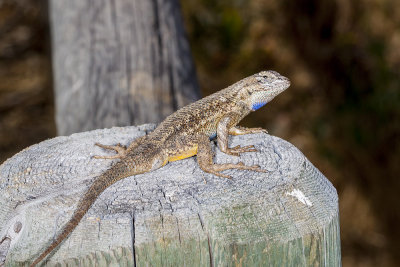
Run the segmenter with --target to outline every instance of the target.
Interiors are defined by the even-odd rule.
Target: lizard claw
[[[267,130],[260,127],[258,128],[251,128],[252,133],[268,133],[268,131]]]
[[[241,153],[250,152],[258,152],[258,150],[252,145],[247,146],[243,147],[240,147],[238,144],[238,146],[228,149],[227,153],[225,153],[231,155],[235,156],[239,156]]]
[[[249,167],[253,168],[251,169],[254,171],[266,173],[269,171],[263,169],[258,165],[253,165]]]
[[[119,143],[117,145],[113,146],[104,145],[99,143],[95,143],[95,145],[100,147],[104,149],[113,150],[117,152],[117,154],[112,156],[95,156],[92,158],[99,159],[114,159],[121,158],[125,156],[127,151],[127,148]]]
[[[228,175],[223,175],[225,174],[217,173],[219,174],[214,174],[220,177],[228,179],[232,179],[232,177]]]

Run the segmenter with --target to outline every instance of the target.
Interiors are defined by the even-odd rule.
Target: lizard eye
[[[267,75],[263,75],[263,79],[266,81],[268,81],[268,82],[273,80],[273,77]]]

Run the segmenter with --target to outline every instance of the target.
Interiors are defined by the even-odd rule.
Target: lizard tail
[[[73,215],[50,245],[49,245],[45,251],[40,254],[30,266],[31,267],[35,266],[42,260],[65,239],[66,239],[71,232],[75,229],[83,217],[95,201],[98,196],[108,187],[118,181],[134,174],[126,172],[126,165],[121,162],[117,162],[115,165],[105,172],[98,177],[89,188],[85,194],[80,200],[76,209]]]

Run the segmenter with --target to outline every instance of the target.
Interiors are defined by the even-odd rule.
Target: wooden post
[[[48,259],[49,267],[59,263],[65,266],[160,266],[341,266],[338,208],[338,197],[334,187],[294,146],[283,140],[266,134],[234,136],[230,145],[255,145],[260,152],[243,154],[239,159],[249,165],[258,164],[269,173],[232,170],[226,172],[233,176],[232,180],[224,179],[205,173],[199,169],[195,157],[171,163],[156,171],[127,178],[118,182],[109,188],[100,196],[76,229]],[[71,215],[79,199],[94,179],[113,163],[109,160],[96,160],[91,156],[109,153],[93,145],[96,141],[110,145],[121,141],[124,145],[154,128],[152,124],[138,127],[129,127],[98,130],[51,139],[25,149],[0,166],[0,260],[6,258],[6,267],[32,261],[45,247]],[[215,162],[237,162],[239,158],[226,155],[216,149]]]
[[[178,0],[124,0],[112,1],[98,0],[94,1],[84,0],[50,0],[50,17],[51,27],[57,128],[60,135],[67,135],[71,133],[115,126],[134,125],[159,122],[174,111],[198,99],[200,95],[189,45],[184,32],[182,16]]]

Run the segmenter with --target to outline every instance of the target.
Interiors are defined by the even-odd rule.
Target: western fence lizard
[[[81,199],[72,217],[44,252],[42,252],[30,266],[35,266],[65,239],[76,227],[82,218],[98,197],[105,189],[123,178],[156,170],[169,162],[184,159],[196,155],[200,170],[225,178],[232,178],[220,172],[229,169],[251,170],[261,172],[266,172],[258,166],[246,166],[241,162],[234,164],[230,163],[224,164],[214,164],[210,140],[217,136],[217,142],[221,151],[227,154],[237,156],[244,152],[253,152],[258,151],[252,146],[228,148],[228,135],[240,135],[267,131],[261,128],[249,128],[237,127],[238,122],[251,112],[258,109],[270,101],[276,96],[289,87],[290,83],[287,78],[274,71],[264,71],[246,78],[224,89],[180,109],[166,118],[154,131],[147,135],[134,140],[127,148],[120,145],[110,146],[95,144],[103,148],[114,150],[118,153],[113,156],[95,156],[95,158],[120,159],[109,169],[97,177]]]

